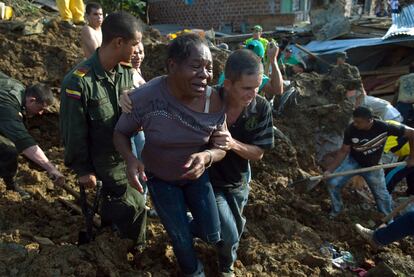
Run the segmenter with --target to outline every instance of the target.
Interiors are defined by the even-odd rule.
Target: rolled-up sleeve
[[[9,119],[1,120],[0,133],[1,134],[11,140],[15,144],[16,148],[19,153],[27,148],[38,144],[36,142],[33,138],[29,133],[23,123],[21,119],[17,118],[11,118],[7,118]]]

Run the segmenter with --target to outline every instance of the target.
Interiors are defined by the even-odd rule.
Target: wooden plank
[[[378,90],[374,90],[369,92],[369,95],[376,96],[376,95],[387,94],[394,93],[395,91],[395,87],[388,87],[390,88],[386,88]]]
[[[392,66],[375,70],[367,71],[361,71],[360,74],[362,76],[374,75],[389,74],[397,74],[397,73],[402,75],[404,74],[408,74],[409,72],[409,66],[407,65],[403,66]]]
[[[233,42],[244,41],[252,37],[253,33],[249,33],[247,34],[231,35],[223,37],[216,37],[216,41],[217,40],[221,42]],[[276,32],[272,31],[267,31],[262,33],[264,34],[262,35],[272,35]]]
[[[398,80],[401,75],[402,77],[402,74],[398,73],[391,73],[389,74],[377,75],[376,78],[379,79],[384,79],[392,77],[399,77],[397,78]]]
[[[381,85],[377,86],[373,89],[378,90],[384,89],[390,87],[395,87],[395,82],[396,82],[394,79],[393,81],[385,83]]]

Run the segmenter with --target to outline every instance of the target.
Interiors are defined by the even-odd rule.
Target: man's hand
[[[275,45],[273,46],[275,47],[269,48],[268,48],[267,52],[267,56],[269,61],[275,61],[277,56],[278,56],[279,51],[279,47]]]
[[[120,104],[122,111],[122,112],[127,113],[131,113],[132,109],[132,102],[129,96],[129,94],[133,91],[131,90],[123,90],[121,95],[120,96]]]
[[[230,150],[234,147],[235,143],[234,139],[232,137],[230,132],[226,129],[227,130],[222,130],[214,132],[211,139],[212,139],[213,146],[226,151]]]
[[[139,176],[143,181],[147,181],[147,178],[145,174],[145,168],[143,163],[135,158],[127,161],[127,175],[130,185],[135,188],[141,193],[145,193],[142,186],[139,180]]]
[[[195,180],[199,178],[204,172],[206,168],[205,167],[206,164],[210,163],[210,159],[214,158],[206,151],[201,152],[197,153],[191,155],[184,166],[185,169],[189,170],[181,176],[183,180],[184,179]]]
[[[79,183],[84,185],[86,189],[87,188],[92,188],[96,187],[96,182],[97,180],[95,174],[91,173],[90,174],[84,175],[79,177]]]
[[[63,174],[55,168],[51,170],[48,173],[49,178],[52,180],[55,185],[59,185],[60,186],[64,185],[65,181],[65,178]]]

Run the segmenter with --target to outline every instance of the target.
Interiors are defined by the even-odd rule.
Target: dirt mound
[[[340,135],[349,120],[351,107],[344,97],[346,82],[357,77],[351,67],[335,67],[329,75],[302,74],[292,83],[296,89],[285,105],[283,112],[275,117],[275,124],[285,135],[279,134],[276,139],[276,148],[265,155],[263,160],[253,164],[254,180],[251,185],[250,200],[246,208],[247,228],[240,245],[239,258],[235,266],[237,276],[353,276],[350,272],[334,269],[329,259],[321,254],[320,247],[325,241],[334,244],[338,249],[350,251],[359,263],[369,258],[377,262],[384,261],[409,276],[414,276],[413,258],[414,248],[412,239],[404,240],[399,246],[393,245],[377,252],[357,236],[352,224],[358,222],[371,227],[379,221],[380,215],[374,211],[374,202],[367,202],[355,190],[366,191],[365,187],[351,187],[344,192],[344,200],[349,207],[345,214],[331,222],[326,216],[330,206],[327,194],[322,185],[308,194],[300,195],[287,185],[290,181],[303,175],[303,171],[317,171],[317,133],[323,133]],[[179,272],[167,234],[157,219],[150,219],[148,223],[148,246],[144,249],[133,249],[129,240],[121,240],[107,230],[103,230],[92,243],[77,247],[78,232],[84,225],[84,218],[60,203],[59,197],[73,202],[72,197],[58,187],[51,189],[50,182],[46,175],[21,158],[19,167],[18,182],[34,196],[31,201],[22,201],[17,193],[5,191],[4,184],[0,182],[1,195],[0,200],[0,275],[5,276],[178,276]],[[56,21],[51,20],[40,35],[24,36],[14,32],[4,32],[0,34],[1,56],[0,70],[28,84],[34,81],[42,81],[58,87],[64,74],[82,57],[78,42],[78,30],[61,29]],[[58,114],[52,113],[29,120],[30,131],[53,162],[59,164],[68,178],[68,183],[76,189],[75,176],[63,167],[63,149],[59,146]],[[156,30],[149,30],[144,37],[146,56],[143,66],[144,77],[148,80],[165,72],[166,42]],[[207,276],[218,276],[215,249],[202,243],[197,243],[196,247],[206,268]],[[227,53],[213,51],[215,76],[221,71],[227,57]]]
[[[79,38],[79,32],[71,29],[60,28],[58,22],[53,19],[44,26],[44,33],[35,35],[21,36],[22,29],[18,27],[10,31],[4,33],[0,33],[0,43],[1,47],[0,58],[3,61],[0,64],[0,70],[22,82],[27,85],[34,81],[40,82],[44,82],[52,86],[59,86],[64,76],[82,57],[82,51],[80,51]]]
[[[342,132],[349,123],[352,111],[352,106],[350,102],[345,99],[346,86],[358,79],[358,73],[355,68],[348,65],[335,66],[327,75],[320,75],[316,73],[304,73],[296,76],[287,90],[286,95],[280,101],[275,104],[277,114],[275,118],[275,126],[281,130],[290,140],[285,143],[292,144],[290,148],[296,149],[289,151],[297,158],[297,162],[300,167],[306,170],[317,170],[317,161],[321,161],[318,145],[324,144],[323,138],[329,137],[342,136]],[[275,153],[283,153],[282,156],[291,156],[278,148],[285,148],[285,144],[281,147],[277,146]],[[295,164],[289,163],[289,167]]]

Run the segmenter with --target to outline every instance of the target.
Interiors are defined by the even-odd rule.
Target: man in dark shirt
[[[15,177],[18,165],[17,159],[20,152],[47,171],[49,175],[58,184],[64,183],[64,177],[49,160],[25,127],[24,120],[25,116],[30,116],[41,115],[48,106],[52,104],[54,99],[51,91],[46,85],[38,84],[26,88],[19,82],[0,72],[0,177],[4,180],[7,189],[16,191],[21,195],[22,199],[27,199],[31,196],[19,186],[15,181]]]
[[[237,50],[230,55],[226,63],[225,70],[226,79],[221,89],[225,96],[227,105],[226,109],[228,130],[216,132],[213,136],[213,142],[216,147],[228,150],[226,157],[219,162],[213,164],[209,172],[211,181],[214,189],[219,212],[223,244],[218,248],[221,276],[234,276],[233,265],[237,257],[236,253],[241,235],[243,231],[246,220],[243,214],[243,209],[247,202],[249,190],[249,160],[256,161],[262,159],[265,149],[270,149],[274,146],[272,115],[270,104],[262,97],[257,95],[258,89],[262,81],[263,67],[259,59],[251,50]]]
[[[411,149],[414,142],[414,129],[407,126],[391,124],[373,118],[372,110],[362,106],[355,109],[353,113],[353,123],[349,125],[345,131],[343,144],[335,159],[327,169],[324,174],[325,175],[335,172],[339,172],[377,165],[381,158],[386,140],[389,135],[400,137],[404,136],[408,139]],[[385,214],[391,213],[392,208],[392,199],[387,190],[383,169],[360,174],[365,180],[374,196],[379,211]],[[328,188],[332,203],[332,210],[330,214],[331,218],[335,217],[341,212],[342,206],[342,202],[340,192],[349,179],[356,175],[349,175],[328,179]],[[411,150],[406,166],[414,166],[414,151]]]

